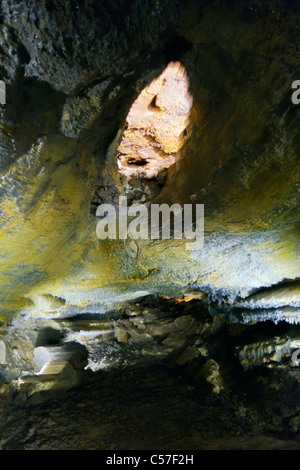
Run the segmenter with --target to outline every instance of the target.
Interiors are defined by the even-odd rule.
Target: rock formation
[[[299,145],[300,108],[291,101],[291,84],[299,78],[299,4],[287,0],[249,1],[144,0],[54,1],[0,0],[0,78],[6,85],[6,103],[0,106],[0,446],[4,449],[72,449],[297,448],[299,437],[299,360],[291,357],[300,347],[300,311],[299,214],[300,172]],[[185,239],[97,239],[97,208],[101,203],[116,206],[123,195],[131,204],[204,204],[204,247],[187,251]]]

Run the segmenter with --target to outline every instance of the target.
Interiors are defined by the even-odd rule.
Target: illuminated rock
[[[118,166],[120,173],[130,179],[144,179],[149,180],[158,178],[159,173],[173,165],[178,157],[178,153],[184,141],[184,135],[189,124],[189,116],[192,105],[192,98],[189,92],[189,81],[185,70],[179,62],[171,62],[160,76],[141,92],[129,111],[126,121],[126,127],[120,144],[118,148]]]

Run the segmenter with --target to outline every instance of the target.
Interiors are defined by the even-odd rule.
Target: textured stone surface
[[[299,366],[290,359],[299,344],[300,307],[299,302],[299,111],[291,101],[291,84],[299,76],[299,5],[285,1],[247,2],[150,0],[82,2],[1,0],[0,29],[0,76],[7,84],[7,104],[0,109],[0,345],[1,447],[6,448],[142,448],[156,446],[168,448],[286,447],[299,445]],[[119,195],[127,195],[129,203],[200,203],[205,205],[205,241],[203,249],[187,252],[184,240],[97,240],[95,208],[102,202],[117,203]],[[188,77],[190,99],[179,103],[173,96],[177,85],[187,91],[185,80],[174,85],[172,77],[159,78],[164,71],[176,68],[175,78]],[[40,347],[53,352],[41,375],[36,369],[36,354]],[[137,182],[148,164],[147,157],[155,165]],[[188,111],[191,123],[182,139]],[[162,91],[171,84],[172,93]],[[77,386],[79,393],[68,391]]]
[[[118,166],[120,173],[129,179],[157,179],[162,171],[175,163],[178,153],[184,142],[184,133],[189,124],[189,116],[192,105],[192,98],[189,92],[189,82],[185,71],[179,62],[171,62],[160,76],[144,89],[133,104],[126,119],[126,129],[123,134],[121,142],[118,148]]]
[[[21,298],[31,303],[30,310],[40,312],[40,296],[47,295],[62,298],[69,310],[99,311],[99,298],[111,299],[128,292],[128,286],[140,290],[140,280],[147,291],[178,295],[191,284],[222,300],[234,301],[240,296],[245,297],[256,289],[299,277],[298,210],[298,192],[299,166],[297,156],[298,113],[290,98],[290,84],[297,74],[298,64],[291,37],[297,38],[298,11],[288,9],[284,2],[270,8],[256,4],[215,7],[212,3],[203,6],[190,2],[149,2],[128,7],[121,1],[119,6],[106,4],[72,7],[69,3],[28,7],[14,1],[3,1],[3,51],[11,44],[3,75],[8,81],[8,103],[1,113],[1,212],[2,236],[0,240],[2,272],[1,283],[2,307],[5,315],[13,315],[23,308]],[[121,141],[128,111],[145,86],[157,86],[154,81],[171,61],[182,63],[190,85],[192,130],[180,152],[180,158],[159,184],[133,184],[119,174],[117,166],[118,146]],[[90,209],[101,202],[117,201],[119,195],[127,193],[132,200],[174,203],[205,203],[205,249],[187,254],[183,241],[175,240],[160,242],[141,240],[134,249],[121,242],[99,242],[94,232],[97,222]],[[166,137],[156,125],[152,130],[160,143],[167,150]],[[281,38],[278,51],[268,36]],[[172,136],[170,150],[179,149]],[[214,38],[211,31],[219,31]]]

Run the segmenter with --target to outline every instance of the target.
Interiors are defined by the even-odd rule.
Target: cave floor
[[[284,425],[279,435],[278,416],[262,412],[256,407],[243,407],[237,396],[213,396],[206,390],[187,382],[185,378],[179,377],[169,368],[161,364],[151,368],[137,367],[107,372],[101,371],[96,374],[83,385],[71,391],[54,392],[52,399],[38,404],[28,403],[20,405],[1,402],[0,415],[0,444],[2,450],[168,450],[262,449],[274,449],[294,450],[300,448],[300,436],[284,434]]]

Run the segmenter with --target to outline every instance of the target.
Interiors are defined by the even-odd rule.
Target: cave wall
[[[299,159],[297,155],[299,111],[291,101],[291,83],[296,79],[299,62],[297,51],[299,11],[295,3],[281,1],[251,2],[139,1],[130,2],[43,2],[1,1],[1,74],[7,85],[7,104],[1,107],[1,239],[1,304],[3,325],[20,310],[42,316],[57,309],[64,312],[101,312],[111,309],[123,300],[153,292],[179,297],[189,285],[231,302],[238,296],[244,297],[256,289],[299,277]],[[121,137],[128,110],[142,89],[158,76],[170,60],[180,60],[188,75],[193,102],[191,131],[176,165],[169,170],[167,181],[152,201],[174,203],[205,203],[205,243],[203,249],[188,253],[183,240],[139,241],[138,245],[121,241],[98,241],[95,231],[97,220],[91,207],[104,200],[116,200],[128,184],[118,174],[115,156],[115,142]]]

